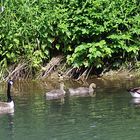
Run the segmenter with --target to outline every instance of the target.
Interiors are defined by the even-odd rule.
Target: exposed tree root
[[[29,68],[30,65],[26,62],[20,62],[20,63],[16,65],[12,65],[9,69],[9,71],[8,69],[6,75],[5,73],[6,77],[5,75],[5,80],[12,79],[16,79],[14,80],[21,79],[26,79],[28,78],[32,75],[32,71],[30,67]]]
[[[96,69],[96,68],[92,66],[88,68],[80,67],[82,68],[68,67],[67,68],[65,61],[64,56],[60,55],[57,56],[52,58],[48,64],[47,62],[47,65],[43,67],[42,66],[40,71],[38,71],[33,69],[30,61],[27,62],[23,60],[17,64],[13,64],[13,65],[8,68],[10,69],[5,68],[1,68],[0,73],[0,77],[1,75],[0,81],[11,79],[32,79],[44,79],[50,77],[48,76],[52,76],[49,78],[56,78],[56,79],[60,77],[60,75],[65,78],[72,78],[76,80],[82,81],[86,81],[89,77],[90,74],[100,76],[104,75],[108,72],[109,72],[112,66],[113,65],[110,65],[107,67],[103,69]],[[130,65],[128,69],[130,71],[134,69],[134,65]],[[119,72],[123,70],[124,68],[125,67],[121,67],[118,71]]]
[[[71,78],[73,78],[77,80],[81,80],[84,81],[88,79],[89,75],[91,72],[93,68],[94,67],[86,68],[87,69],[79,68],[75,68],[73,67],[69,69],[65,72],[65,75]]]

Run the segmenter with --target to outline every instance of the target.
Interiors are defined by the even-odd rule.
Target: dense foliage
[[[39,0],[41,1],[35,0],[32,1],[28,0],[5,0],[1,6],[4,6],[4,11],[0,11],[0,66],[4,68],[5,67],[10,64],[17,63],[22,59],[26,60],[30,62],[30,66],[34,68],[38,68],[45,63],[49,61],[49,59],[59,53],[64,54],[67,59],[67,63],[76,67],[87,67],[94,66],[95,68],[108,66],[111,64],[116,67],[123,63],[127,61],[137,60],[139,58],[140,34],[140,4],[139,0],[114,0],[116,1],[108,0]]]

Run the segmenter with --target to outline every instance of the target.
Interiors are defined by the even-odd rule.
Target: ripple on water
[[[15,102],[15,114],[10,118],[7,114],[0,116],[0,139],[5,140],[24,140],[28,139],[33,140],[73,140],[71,139],[80,140],[94,140],[92,139],[101,140],[121,140],[119,139],[128,140],[137,140],[140,136],[139,130],[140,128],[140,108],[136,107],[131,104],[131,98],[122,87],[116,88],[111,90],[111,86],[108,91],[108,89],[97,90],[95,98],[85,97],[87,98],[66,98],[64,104],[56,101],[46,101],[44,96],[44,92],[37,90],[32,87],[32,90],[28,90],[26,86],[26,92],[21,93],[14,96]]]

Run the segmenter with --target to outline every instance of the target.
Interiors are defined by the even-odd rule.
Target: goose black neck
[[[8,83],[7,92],[7,102],[11,102],[12,101],[11,92],[11,85],[12,84]]]

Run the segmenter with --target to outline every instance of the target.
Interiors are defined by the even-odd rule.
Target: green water
[[[109,83],[107,84],[111,86],[106,87],[105,85],[98,85],[96,91],[96,96],[91,98],[91,97],[72,98],[66,97],[64,104],[63,104],[58,101],[46,101],[44,95],[46,91],[54,87],[55,89],[57,86],[54,82],[49,88],[45,88],[45,86],[38,85],[38,83],[30,82],[24,83],[16,84],[13,94],[15,103],[15,110],[14,114],[6,114],[0,115],[0,140],[138,140],[140,136],[139,129],[140,131],[140,108],[132,103],[132,99],[130,95],[126,92],[126,86],[125,82],[112,85]],[[6,91],[4,84],[0,85],[0,92],[1,100],[4,100],[5,98],[4,92]],[[78,85],[67,82],[67,87],[74,86],[78,86]],[[127,80],[127,87],[131,83]]]

